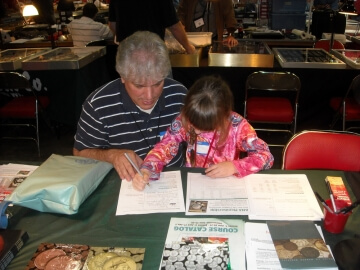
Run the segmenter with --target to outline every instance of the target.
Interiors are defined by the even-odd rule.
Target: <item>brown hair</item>
[[[206,76],[197,80],[190,88],[185,99],[185,103],[181,111],[183,126],[188,130],[190,125],[194,126],[197,129],[204,131],[211,131],[216,130],[220,132],[220,137],[219,141],[221,142],[226,139],[228,131],[229,123],[228,119],[233,109],[233,95],[227,83],[218,76]]]

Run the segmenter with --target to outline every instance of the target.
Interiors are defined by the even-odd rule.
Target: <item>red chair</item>
[[[321,39],[317,41],[316,41],[314,45],[314,48],[321,48],[327,51],[328,53],[330,50],[330,43],[331,41],[327,39]],[[339,41],[337,40],[333,40],[333,49],[345,49],[344,45]]]
[[[357,75],[352,81],[347,91],[343,97],[335,97],[331,98],[330,103],[330,107],[335,111],[335,115],[331,127],[333,129],[337,121],[342,117],[342,130],[345,131],[345,130],[360,129],[360,126],[354,126],[346,128],[346,123],[351,122],[360,122],[360,75]]]
[[[2,95],[6,97],[7,102],[0,107],[0,117],[2,126],[12,127],[16,126],[29,127],[34,128],[35,132],[35,136],[23,136],[23,134],[19,134],[8,136],[1,134],[1,139],[26,139],[35,141],[37,146],[38,154],[40,156],[39,122],[39,113],[44,111],[49,106],[49,98],[46,96],[39,96],[35,93],[26,77],[16,72],[0,72],[0,89],[4,89]],[[34,120],[35,124],[30,121],[26,120]]]
[[[301,86],[300,80],[295,74],[288,72],[269,72],[259,71],[249,75],[246,82],[244,110],[244,116],[254,127],[257,131],[278,132],[284,132],[292,134],[296,132],[297,125],[298,99]],[[285,146],[278,144],[273,144],[269,143],[269,146]]]
[[[314,131],[304,131],[297,134],[292,137],[285,147],[283,151],[282,170],[320,169],[350,171],[360,171],[360,135],[355,133],[336,131]]]

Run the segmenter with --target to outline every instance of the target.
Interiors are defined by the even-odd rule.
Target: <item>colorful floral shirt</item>
[[[180,114],[175,118],[160,142],[148,153],[141,167],[152,172],[150,179],[154,180],[159,178],[159,174],[168,163],[176,154],[179,148],[179,144],[184,141],[187,141],[186,158],[186,167],[191,167],[190,159],[191,151],[196,149],[196,167],[201,167],[206,168],[214,164],[226,161],[232,161],[238,171],[234,176],[241,177],[257,172],[261,170],[270,169],[273,164],[274,159],[272,154],[270,153],[268,145],[258,137],[255,131],[245,118],[233,111],[230,117],[231,124],[228,135],[224,143],[219,144],[220,133],[216,132],[203,132],[198,135],[196,143],[190,145],[190,134],[186,130],[182,124]],[[246,152],[247,156],[240,159],[240,152]]]

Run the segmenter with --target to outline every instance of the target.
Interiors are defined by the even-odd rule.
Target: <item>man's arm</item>
[[[73,148],[73,156],[79,156],[94,159],[107,162],[112,164],[119,175],[121,179],[125,179],[130,182],[135,176],[136,172],[123,153],[127,153],[132,160],[140,167],[143,161],[134,151],[125,149],[88,149],[78,150],[75,148]]]
[[[185,48],[186,52],[190,54],[195,52],[195,47],[191,44],[190,44],[183,26],[181,22],[179,20],[179,22],[173,25],[168,28],[173,35],[181,45]]]
[[[109,21],[108,23],[109,27],[113,34],[114,37],[116,34],[116,22],[113,22]]]

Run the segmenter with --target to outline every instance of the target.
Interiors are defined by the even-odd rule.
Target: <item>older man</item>
[[[183,85],[176,81],[167,77],[170,72],[171,68],[167,47],[162,39],[156,34],[146,31],[139,31],[125,39],[119,44],[116,60],[116,69],[121,78],[114,80],[94,91],[84,102],[82,112],[78,124],[73,151],[74,155],[92,158],[112,163],[121,178],[130,181],[135,175],[135,170],[126,158],[125,152],[139,167],[142,163],[143,159],[158,141],[175,116],[180,112],[187,90]],[[171,165],[179,166],[183,163],[181,155],[175,157]]]

